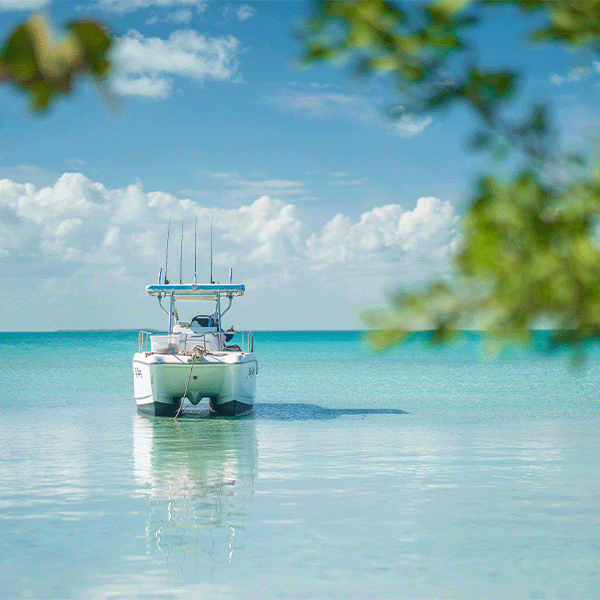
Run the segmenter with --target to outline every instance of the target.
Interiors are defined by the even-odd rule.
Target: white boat
[[[186,397],[195,406],[206,397],[212,412],[227,416],[239,416],[249,413],[253,407],[258,369],[258,362],[253,350],[253,336],[251,331],[224,331],[221,326],[223,315],[229,310],[233,298],[244,295],[245,285],[225,284],[170,284],[147,285],[146,292],[151,296],[157,298],[161,307],[169,316],[169,327],[167,333],[155,333],[140,331],[138,339],[138,348],[133,360],[134,392],[138,412],[158,416],[177,416]],[[211,310],[205,314],[198,314],[188,321],[180,320],[175,304],[181,302],[211,302]],[[225,310],[221,310],[221,300],[227,299],[229,303]],[[168,308],[163,307],[163,301],[168,302]]]

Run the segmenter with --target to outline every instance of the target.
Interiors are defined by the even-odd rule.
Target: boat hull
[[[211,411],[226,416],[241,416],[250,412],[253,408],[258,367],[254,353],[234,352],[213,353],[195,358],[182,354],[137,353],[133,358],[134,391],[138,412],[156,416],[175,416],[186,398],[195,406],[207,397]]]

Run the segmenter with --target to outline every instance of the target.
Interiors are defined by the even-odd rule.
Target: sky
[[[0,89],[0,331],[107,329],[165,329],[167,317],[144,291],[165,267],[167,234],[170,220],[169,280],[186,282],[210,280],[211,222],[213,230],[213,270],[216,281],[227,282],[231,267],[234,282],[246,284],[246,295],[236,301],[228,316],[237,329],[272,330],[360,329],[362,311],[385,304],[391,292],[400,288],[414,289],[436,279],[453,277],[451,257],[460,245],[460,218],[473,195],[479,174],[502,168],[470,150],[468,141],[476,122],[460,108],[421,116],[405,112],[393,121],[385,113],[395,100],[383,80],[356,82],[344,65],[303,65],[298,33],[311,12],[310,1],[100,0],[88,1],[0,0],[1,39],[33,12],[45,12],[58,37],[69,20],[92,17],[104,23],[114,37],[113,72],[103,88],[84,80],[42,114],[31,113],[26,95],[5,84]],[[519,69],[521,74],[515,119],[533,102],[548,102],[566,148],[585,151],[600,133],[600,57],[565,52],[553,46],[526,43],[537,17],[525,19],[514,8],[495,8],[471,36],[479,60],[490,67]]]

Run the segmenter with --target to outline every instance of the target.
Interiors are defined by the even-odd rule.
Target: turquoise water
[[[255,333],[260,365],[255,414],[239,420],[209,417],[206,407],[186,405],[181,421],[137,416],[132,391],[131,359],[137,345],[137,332],[67,332],[42,334],[0,333],[0,599],[198,599],[426,598],[487,599],[600,598],[600,351],[591,349],[584,369],[574,372],[566,357],[513,349],[492,360],[482,355],[479,337],[472,334],[453,347],[434,351],[417,341],[375,357],[366,352],[357,333]]]

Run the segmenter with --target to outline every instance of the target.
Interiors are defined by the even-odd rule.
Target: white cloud
[[[363,185],[367,182],[367,178],[361,178],[359,179],[336,179],[329,182],[329,185],[336,186],[358,186]]]
[[[304,182],[292,180],[255,180],[233,179],[230,184],[242,189],[244,195],[254,196],[258,193],[265,193],[285,196],[303,194],[307,192]]]
[[[49,222],[57,217],[66,215],[89,217],[99,208],[98,202],[104,188],[99,184],[94,184],[82,175],[74,173],[66,173],[58,179],[53,187],[43,188],[39,190],[31,184],[17,184],[9,180],[0,180],[0,206],[4,205],[15,213],[15,216],[40,224]]]
[[[576,82],[586,77],[589,73],[589,68],[584,66],[578,66],[570,69],[568,73],[564,76],[559,75],[556,73],[552,73],[550,76],[550,81],[554,84],[560,86],[565,83],[569,83]],[[596,64],[594,61],[594,67]]]
[[[155,25],[164,22],[171,22],[179,25],[184,24],[189,24],[193,17],[193,11],[189,9],[180,9],[167,13],[162,17],[155,13],[149,17],[143,22],[147,25]]]
[[[420,197],[411,211],[394,204],[371,208],[356,219],[339,213],[316,230],[313,217],[304,217],[293,204],[266,194],[232,208],[208,206],[161,191],[145,192],[140,181],[112,190],[77,173],[65,173],[50,186],[40,187],[0,179],[0,268],[4,277],[13,281],[15,288],[26,290],[32,278],[41,285],[57,285],[69,303],[89,289],[113,299],[124,293],[139,298],[145,285],[155,280],[157,271],[164,266],[167,225],[171,218],[171,244],[169,274],[179,271],[180,230],[183,222],[184,273],[193,274],[193,242],[196,223],[199,274],[205,272],[210,250],[210,230],[213,222],[215,278],[224,280],[231,266],[253,290],[261,304],[270,302],[274,290],[289,297],[292,309],[308,316],[310,309],[298,306],[295,294],[309,294],[313,303],[321,294],[343,311],[358,301],[378,302],[376,295],[393,284],[409,284],[446,273],[449,258],[458,240],[457,219],[451,204],[432,197]],[[90,324],[88,309],[80,311],[82,327],[101,326],[99,321]],[[106,309],[102,326],[125,326],[114,322],[112,311]],[[285,184],[285,180],[271,180],[274,186]],[[113,282],[111,289],[105,288],[108,280]]]
[[[281,94],[276,100],[277,104],[283,107],[290,108],[295,111],[302,112],[311,117],[325,117],[342,114],[352,116],[362,120],[365,114],[365,109],[363,101],[359,97],[336,93],[328,93],[324,94],[295,92],[287,92]],[[367,111],[370,119],[371,112]]]
[[[221,13],[225,23],[233,19],[236,19],[241,22],[245,21],[255,16],[256,10],[252,6],[245,4],[239,6],[235,6],[230,4],[225,4],[222,9]]]
[[[227,187],[227,195],[232,198],[241,199],[255,198],[267,194],[271,196],[299,196],[306,195],[308,191],[304,182],[296,180],[270,179],[248,179],[239,173],[233,172],[205,172],[205,175],[211,179],[220,180],[223,186]]]
[[[135,11],[140,9],[151,8],[170,8],[181,5],[186,6],[194,6],[199,12],[203,12],[208,4],[207,0],[98,0],[98,4],[99,8],[110,11],[126,13]]]
[[[114,55],[117,70],[113,80],[114,90],[121,94],[163,98],[169,95],[174,76],[202,81],[206,79],[221,81],[233,81],[240,67],[236,57],[240,50],[240,43],[236,38],[229,36],[218,38],[205,37],[192,30],[181,30],[173,32],[167,40],[155,37],[146,37],[135,30],[131,30],[123,37],[118,40]]]
[[[308,233],[303,237],[303,224],[294,206],[264,194],[252,203],[231,209],[208,208],[188,199],[181,199],[163,192],[143,192],[141,181],[120,189],[109,190],[78,173],[65,173],[52,186],[39,189],[30,184],[19,184],[6,179],[0,181],[0,207],[11,214],[13,218],[4,220],[4,228],[29,227],[34,235],[46,241],[45,251],[60,256],[68,239],[71,248],[77,248],[79,259],[101,247],[122,250],[118,243],[124,241],[142,250],[144,255],[150,256],[158,222],[164,227],[171,216],[173,221],[184,220],[190,228],[197,217],[200,231],[207,232],[212,220],[224,239],[234,243],[227,251],[235,262],[283,263],[301,259],[307,268],[321,267],[326,264],[355,262],[370,265],[408,257],[436,261],[447,256],[457,235],[457,219],[451,204],[432,197],[419,198],[414,209],[408,211],[396,204],[377,207],[362,214],[357,222],[341,214],[334,217],[317,232]],[[3,247],[6,252],[23,252],[17,236],[7,236],[9,243]],[[154,254],[162,254],[162,248],[155,248]],[[43,256],[36,247],[32,253]]]
[[[227,230],[223,238],[231,240],[241,247],[248,248],[249,252],[243,260],[256,261],[272,264],[278,263],[288,269],[292,261],[299,259],[301,253],[300,232],[302,225],[295,215],[295,207],[265,195],[254,201],[251,205],[221,212],[219,216],[221,223],[220,227]]]
[[[331,92],[327,93],[320,93],[297,91],[284,91],[273,101],[277,106],[305,114],[312,118],[338,118],[350,119],[368,125],[375,125],[385,130],[388,134],[410,139],[419,135],[434,121],[430,116],[422,117],[406,112],[402,109],[396,111],[392,117],[387,117],[377,108],[372,107],[364,97]]]
[[[16,10],[23,11],[38,10],[48,4],[50,0],[0,0],[0,11],[7,11]]]
[[[7,179],[0,180],[0,208],[9,218],[4,218],[0,228],[0,254],[7,260],[22,256],[29,256],[29,262],[48,268],[53,262],[77,265],[102,265],[122,263],[125,268],[134,272],[139,269],[140,257],[151,260],[147,265],[153,273],[164,251],[156,227],[165,229],[169,218],[186,224],[186,237],[190,236],[196,217],[200,237],[206,240],[213,218],[215,230],[226,242],[224,256],[233,264],[280,264],[286,270],[301,254],[302,244],[299,235],[302,226],[295,214],[294,206],[264,195],[250,204],[234,209],[208,209],[188,199],[180,199],[161,191],[145,193],[140,181],[121,189],[109,190],[77,173],[65,173],[52,186],[39,189],[30,184],[19,184]],[[4,275],[11,271],[5,264]]]
[[[189,24],[192,18],[192,11],[190,10],[182,9],[169,14],[167,18],[175,23],[182,23]]]
[[[76,167],[80,168],[86,165],[86,161],[80,158],[73,157],[68,159],[67,158],[66,162]]]
[[[433,118],[429,116],[425,117],[420,117],[416,115],[408,113],[405,113],[393,121],[389,126],[393,133],[403,138],[412,138],[421,134],[425,129],[429,125],[433,122]]]
[[[346,265],[353,271],[381,271],[393,264],[396,270],[403,269],[414,278],[420,269],[425,269],[426,275],[439,271],[440,266],[444,266],[456,243],[458,233],[456,228],[458,220],[451,204],[432,197],[423,197],[418,199],[415,209],[410,212],[395,204],[378,207],[362,214],[359,221],[355,223],[339,213],[324,226],[319,234],[313,233],[307,240],[308,255],[314,269],[322,270],[328,267],[339,269],[341,265]]]
[[[109,228],[104,239],[103,244],[105,246],[114,246],[118,241],[119,236],[120,232],[119,228],[114,226]]]
[[[84,222],[79,218],[71,218],[63,221],[57,226],[53,233],[54,237],[62,238],[66,237],[77,230]]]
[[[55,172],[47,171],[35,166],[24,164],[19,165],[0,166],[0,179],[10,179],[15,181],[36,183],[34,184],[41,186],[50,185],[54,183],[59,175]]]
[[[135,77],[127,77],[119,76],[115,77],[112,83],[113,90],[122,95],[139,96],[153,98],[165,98],[169,96],[172,86],[172,78],[160,77],[156,75],[146,76],[141,76]]]
[[[239,178],[241,174],[234,172],[211,172],[207,173],[208,176],[214,179],[222,179]]]
[[[243,4],[237,9],[236,14],[239,21],[244,21],[256,15],[256,10],[248,4]]]

